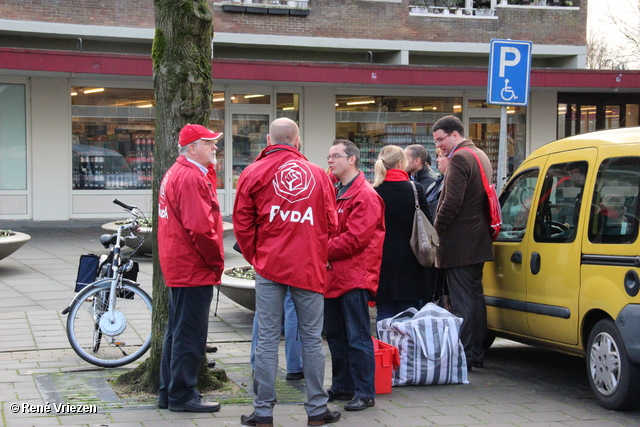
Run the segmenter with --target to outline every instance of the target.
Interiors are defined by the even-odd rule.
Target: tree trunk
[[[208,126],[213,90],[211,61],[212,57],[213,13],[205,0],[154,0],[156,30],[152,51],[154,88],[156,103],[156,134],[154,150],[153,181],[153,219],[158,217],[158,191],[162,179],[177,157],[177,144],[179,132],[183,126],[189,123]],[[153,269],[153,332],[149,358],[135,369],[119,377],[117,383],[130,386],[135,390],[157,393],[159,385],[162,345],[168,317],[168,294],[160,268],[157,247],[157,227],[153,227],[152,237],[154,250]],[[198,388],[202,391],[219,387],[220,383],[211,373],[207,366],[207,360],[205,356],[198,373]]]

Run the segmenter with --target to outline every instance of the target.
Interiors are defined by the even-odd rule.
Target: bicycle
[[[96,279],[78,292],[62,312],[63,315],[68,314],[66,329],[68,339],[74,351],[83,359],[92,364],[103,367],[117,367],[133,362],[142,356],[150,347],[152,324],[152,299],[136,282],[124,276],[133,269],[135,263],[131,259],[142,244],[142,240],[127,259],[120,253],[126,238],[136,238],[135,234],[139,227],[139,220],[145,218],[141,210],[114,198],[113,202],[128,211],[133,217],[130,223],[119,225],[116,233],[102,235],[100,241],[103,246],[110,249],[109,255],[101,257],[96,273]],[[125,236],[126,231],[131,234]]]

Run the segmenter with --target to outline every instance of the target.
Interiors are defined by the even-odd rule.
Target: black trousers
[[[448,268],[445,271],[452,308],[452,313],[463,320],[460,332],[460,339],[464,347],[468,365],[474,362],[481,363],[484,359],[484,342],[486,337],[487,317],[482,281],[482,274],[484,263]]]
[[[196,388],[197,380],[197,372],[205,355],[210,307],[213,296],[213,286],[199,286],[195,287],[169,287],[169,312],[167,328],[163,345],[160,378],[159,401],[168,398],[169,406],[181,405],[200,395]]]

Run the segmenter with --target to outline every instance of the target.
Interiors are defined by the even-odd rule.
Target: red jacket
[[[234,233],[244,258],[251,263],[258,274],[267,279],[287,285],[316,292],[323,293],[326,280],[327,248],[329,236],[335,229],[337,221],[334,190],[327,175],[323,169],[311,163],[294,147],[285,145],[272,145],[264,149],[253,164],[249,165],[241,174],[238,182],[233,214]]]
[[[181,155],[164,176],[159,192],[158,239],[158,249],[160,263],[167,287],[187,287],[219,284],[224,265],[223,234],[223,224],[216,193],[216,178],[213,166],[209,166],[209,173],[205,176],[199,168]]]
[[[329,242],[329,259],[331,266],[328,277],[328,282],[325,292],[325,298],[336,298],[351,290],[359,288],[368,290],[373,296],[377,293],[385,233],[384,212],[384,202],[365,177],[361,171],[347,192],[337,199],[338,215],[338,229]]]

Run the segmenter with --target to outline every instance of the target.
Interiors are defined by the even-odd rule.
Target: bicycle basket
[[[78,292],[88,285],[94,282],[97,278],[100,259],[99,255],[91,254],[85,254],[80,256],[77,279],[74,292]]]

